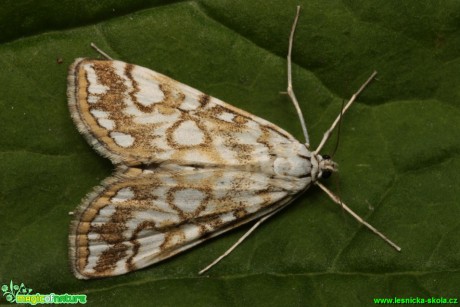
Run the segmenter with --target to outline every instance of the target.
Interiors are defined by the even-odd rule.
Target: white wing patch
[[[195,122],[196,121],[188,120],[182,122],[174,129],[171,137],[173,142],[179,147],[189,147],[201,145],[205,145],[206,137],[202,130],[197,125]]]
[[[135,140],[135,138],[129,134],[113,131],[115,132],[110,132],[110,136],[118,146],[125,148],[128,148],[132,146]]]
[[[77,59],[70,69],[68,80],[69,109],[79,130],[96,150],[118,166],[117,172],[89,194],[80,206],[73,221],[69,237],[71,266],[77,278],[92,278],[118,275],[150,265],[187,249],[205,240],[242,224],[261,217],[286,205],[312,183],[311,153],[288,133],[271,123],[146,68],[118,61]]]

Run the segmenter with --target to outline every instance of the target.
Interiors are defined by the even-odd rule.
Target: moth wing
[[[168,161],[183,165],[197,164],[240,165],[261,165],[274,156],[296,156],[300,151],[303,156],[309,154],[304,147],[286,131],[262,119],[163,75],[143,67],[118,61],[77,59],[70,68],[68,79],[68,95],[71,114],[79,130],[96,150],[116,164],[121,163],[128,165],[153,164]]]
[[[155,263],[188,249],[201,242],[280,208],[292,201],[298,193],[292,187],[292,179],[271,178],[262,173],[249,173],[244,171],[185,167],[169,165],[147,170],[137,168],[119,167],[115,175],[107,179],[88,196],[79,207],[72,223],[69,237],[71,266],[75,276],[82,279],[104,277],[123,274]]]

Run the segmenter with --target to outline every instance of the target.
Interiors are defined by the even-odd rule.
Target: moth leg
[[[90,46],[97,52],[107,59],[108,60],[113,60],[113,58],[108,55],[108,54],[103,51],[93,43],[91,42]]]
[[[305,144],[307,148],[309,148],[310,142],[305,120],[295,94],[293,90],[292,79],[292,63],[291,58],[293,43],[294,35],[298,20],[300,12],[300,6],[297,6],[297,10],[296,14],[291,30],[289,40],[289,45],[287,59],[287,74],[288,80],[287,93],[291,100],[298,114],[300,121],[303,133],[305,137],[306,144]]]
[[[321,141],[317,148],[313,153],[313,154],[317,155],[329,138],[332,132],[336,126],[339,122],[343,115],[349,108],[356,99],[358,96],[365,88],[374,78],[377,74],[377,71],[374,71],[371,75],[363,84],[358,90],[359,91],[355,92],[337,117],[329,129],[325,132]]]
[[[239,245],[259,226],[265,221],[272,216],[280,211],[284,206],[264,216],[257,221],[240,239],[235,243],[224,253],[203,269],[197,274],[201,275],[207,271],[228,255]]]
[[[319,186],[334,202],[338,204],[346,211],[357,220],[357,221],[365,226],[373,232],[398,251],[401,251],[401,248],[389,239],[383,234],[374,227],[365,221],[358,215],[342,202],[339,197],[334,194],[318,181],[314,183]]]

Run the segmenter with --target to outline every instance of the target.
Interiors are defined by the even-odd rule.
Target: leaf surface
[[[198,276],[197,272],[221,254],[249,228],[243,227],[157,265],[124,276],[92,281],[77,281],[68,269],[67,244],[69,214],[90,189],[112,172],[113,167],[108,160],[98,156],[78,133],[71,120],[66,104],[66,80],[68,67],[76,57],[98,57],[88,44],[94,42],[114,58],[151,68],[268,120],[293,133],[299,140],[303,139],[295,110],[288,99],[278,92],[285,91],[287,42],[297,1],[129,1],[79,2],[46,0],[38,4],[28,1],[5,1],[0,10],[0,92],[0,230],[0,284],[22,283],[40,293],[81,293],[87,295],[89,304],[133,305],[151,302],[160,306],[238,306],[373,305],[373,297],[458,297],[460,257],[460,205],[459,113],[460,90],[460,5],[456,0],[430,4],[424,1],[301,1],[302,12],[296,34],[293,57],[294,88],[304,113],[314,148],[339,111],[342,101],[347,100],[376,68],[379,78],[365,90],[343,121],[338,152],[334,158],[340,165],[340,185],[337,176],[324,183],[338,193],[349,206],[402,247],[402,253],[394,251],[377,237],[359,225],[317,189],[312,188],[286,209],[264,224],[229,256],[205,276]],[[325,154],[334,147],[334,137],[324,149]]]

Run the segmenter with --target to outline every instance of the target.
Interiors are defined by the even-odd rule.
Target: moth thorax
[[[312,166],[312,168],[311,172],[312,180],[316,180],[320,178],[329,178],[332,173],[333,172],[337,172],[338,170],[338,164],[331,160],[331,158],[327,155],[325,155],[313,154],[311,158]]]
[[[292,144],[288,144],[291,146],[278,146],[279,152],[277,156],[273,162],[273,169],[276,174],[281,176],[300,177],[305,177],[306,174],[310,174],[312,165],[311,166],[310,158],[311,154],[306,148],[303,144],[297,144],[300,146],[293,146]]]

